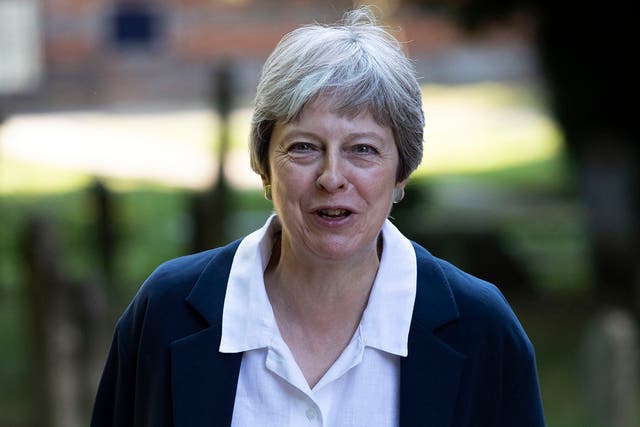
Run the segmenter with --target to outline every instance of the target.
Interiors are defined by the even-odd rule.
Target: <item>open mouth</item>
[[[346,209],[321,209],[315,212],[320,216],[326,219],[338,219],[345,218],[351,215],[352,212]]]

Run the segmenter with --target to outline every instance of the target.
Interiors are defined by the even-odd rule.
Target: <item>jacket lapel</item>
[[[172,386],[174,425],[178,427],[223,426],[231,424],[237,381],[243,353],[225,354],[218,351],[221,335],[222,314],[227,281],[233,259],[239,240],[220,250],[214,255],[196,283],[186,301],[205,321],[209,326],[205,329],[175,341],[171,345]]]
[[[459,313],[450,287],[444,274],[435,260],[424,248],[414,244],[417,258],[418,270],[417,291],[408,344],[408,356],[401,361],[400,421],[401,427],[416,426],[444,427],[451,425],[462,371],[466,357],[449,346],[435,334],[436,329],[459,318]]]
[[[172,379],[174,422],[175,427],[227,426],[231,424],[238,374],[242,357],[242,353],[226,354],[218,352],[220,337],[219,327],[211,327],[198,333],[172,343]]]

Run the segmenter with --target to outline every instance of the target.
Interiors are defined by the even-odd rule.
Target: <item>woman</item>
[[[261,229],[228,246],[166,262],[149,277],[118,323],[94,409],[92,426],[369,426],[544,426],[532,346],[500,292],[493,286],[463,272],[409,241],[387,220],[392,204],[402,199],[407,178],[421,161],[423,120],[420,90],[411,66],[395,39],[377,25],[369,10],[361,9],[348,13],[338,26],[305,26],[285,36],[265,64],[255,102],[251,146],[252,167],[262,178],[266,197],[273,202],[275,213]]]

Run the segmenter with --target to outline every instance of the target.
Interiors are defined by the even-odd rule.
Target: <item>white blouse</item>
[[[411,243],[389,220],[385,221],[382,230],[383,250],[376,278],[360,323],[350,342],[339,357],[315,386],[310,388],[288,347],[281,336],[265,289],[263,275],[270,257],[275,234],[281,228],[276,216],[271,216],[263,227],[245,238],[240,244],[234,257],[228,281],[223,312],[222,335],[219,350],[224,353],[243,352],[236,393],[232,423],[232,427],[270,427],[329,426],[333,427],[380,426],[397,426],[399,422],[399,396],[400,356],[407,356],[407,343],[416,289],[417,270],[415,252]]]

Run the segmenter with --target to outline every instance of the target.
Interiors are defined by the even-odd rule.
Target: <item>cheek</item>
[[[389,167],[384,169],[377,169],[366,174],[358,178],[360,189],[368,194],[376,195],[381,198],[386,192],[391,192],[396,184],[396,178],[395,171],[392,171]]]
[[[272,187],[276,194],[274,194],[280,201],[286,203],[304,197],[305,194],[309,194],[314,183],[309,174],[298,170],[295,168],[283,167],[276,174],[272,173]]]

